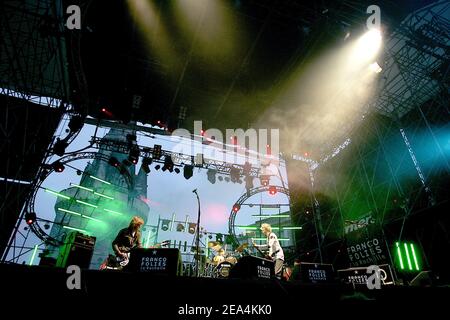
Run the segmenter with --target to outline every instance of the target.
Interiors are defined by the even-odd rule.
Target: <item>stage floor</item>
[[[171,317],[177,318],[181,312],[196,311],[190,308],[209,306],[217,311],[214,317],[197,316],[195,319],[228,317],[243,319],[257,316],[249,314],[223,314],[225,308],[236,313],[240,305],[243,312],[246,306],[251,306],[247,311],[267,312],[270,305],[271,316],[264,314],[259,316],[276,319],[298,313],[311,313],[318,315],[333,312],[352,310],[358,307],[369,310],[376,306],[405,309],[423,308],[431,303],[442,307],[450,301],[450,287],[433,287],[425,288],[394,286],[376,290],[355,290],[351,287],[337,283],[325,285],[307,284],[296,281],[286,282],[275,280],[252,280],[154,276],[150,274],[109,271],[81,270],[81,289],[68,290],[67,283],[69,276],[64,269],[46,267],[0,264],[0,278],[4,308],[18,301],[24,304],[24,299],[29,299],[33,303],[51,308],[56,304],[60,306],[77,306],[77,312],[86,307],[101,309],[102,303],[106,302],[108,308],[139,306],[149,312],[153,310],[162,310]],[[184,317],[184,319],[194,319],[193,317]],[[258,309],[262,305],[266,310]],[[383,309],[375,308],[379,313]],[[232,309],[228,305],[235,305]]]

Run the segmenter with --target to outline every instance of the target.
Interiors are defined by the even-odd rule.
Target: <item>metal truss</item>
[[[165,157],[171,157],[172,160],[175,166],[180,166],[194,164],[194,157],[190,155],[178,153],[166,150],[161,150],[161,158],[157,159],[153,158],[153,152],[154,148],[140,146],[139,149],[141,157],[151,158],[153,162],[160,163],[164,163]],[[195,163],[195,167],[201,167],[216,170],[216,174],[231,175],[231,170],[238,170],[239,174],[243,175],[244,165],[230,163],[211,159],[203,158],[203,163]],[[91,143],[94,148],[103,149],[110,151],[128,154],[130,150],[130,146],[127,142],[123,142],[101,138],[93,137]],[[249,176],[258,178],[260,169],[252,166],[248,173]]]
[[[316,238],[321,240],[316,247],[311,247],[309,251],[318,253],[320,260],[326,249],[345,237],[343,228],[347,223],[345,215],[358,202],[375,216],[381,231],[384,235],[384,226],[397,221],[405,221],[413,215],[448,201],[448,190],[439,190],[441,187],[436,179],[450,172],[449,161],[436,136],[436,130],[448,124],[448,104],[450,45],[450,3],[446,1],[440,1],[410,14],[393,33],[385,45],[385,53],[386,57],[376,93],[373,98],[363,110],[362,117],[343,130],[349,138],[335,148],[332,153],[317,161],[298,156],[293,159],[304,162],[314,171],[311,182],[311,191],[314,198],[310,204],[314,211],[314,229],[321,234]],[[416,154],[415,146],[420,145],[420,135],[423,131],[427,134],[440,160],[424,169]],[[336,172],[346,175],[347,183],[341,182]],[[399,234],[392,236],[398,239],[402,239],[403,225]],[[345,139],[340,136],[333,143],[337,145]],[[360,190],[355,190],[354,185],[365,186]],[[368,136],[372,136],[372,141],[364,143]],[[384,176],[380,178],[380,172],[384,172]],[[346,152],[352,152],[349,157]]]
[[[33,96],[38,97],[51,97],[51,99],[66,99],[69,95],[69,84],[66,63],[63,10],[61,1],[45,0],[9,0],[1,2],[0,7],[2,13],[0,23],[0,87],[12,90],[26,100]],[[46,105],[54,104],[54,102],[45,101]]]

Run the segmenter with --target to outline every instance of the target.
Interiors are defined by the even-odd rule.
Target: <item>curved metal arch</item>
[[[250,190],[244,194],[237,200],[233,206],[237,205],[241,205],[249,198],[259,193],[268,192],[270,187],[275,187],[273,186],[259,186],[261,187],[254,188]],[[228,224],[229,229],[229,233],[231,237],[232,244],[237,246],[241,245],[236,235],[235,230],[235,220],[237,212],[235,212],[232,207],[231,209]],[[289,197],[289,190],[281,186],[275,186],[277,193],[283,193]]]
[[[26,203],[26,207],[28,212],[34,212],[35,202],[38,190],[41,188],[42,183],[46,180],[48,176],[54,172],[54,168],[50,168],[46,171],[40,169],[40,178],[35,185],[33,190],[29,198]],[[83,152],[78,154],[68,155],[63,157],[58,160],[60,163],[64,165],[74,161],[85,159],[97,159],[108,162],[109,158],[104,155],[100,155],[96,152]],[[58,246],[62,244],[59,240],[55,239],[49,235],[46,231],[44,231],[36,220],[30,226],[30,230],[40,239],[46,243],[51,245]],[[125,178],[127,185],[129,189],[133,187],[131,176],[127,170],[126,173],[122,174]]]

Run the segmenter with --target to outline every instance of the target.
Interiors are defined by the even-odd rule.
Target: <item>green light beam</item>
[[[114,200],[114,198],[97,192],[94,192],[95,195],[106,198],[112,200]]]
[[[98,206],[92,204],[76,199],[76,203],[77,202],[81,204],[85,204],[83,205],[89,206],[94,208],[98,208]]]
[[[108,209],[104,208],[106,209],[102,209],[107,212],[116,214],[121,215],[123,215],[123,213],[122,213]]]
[[[397,250],[397,254],[399,258],[400,266],[401,270],[404,270],[404,266],[402,256],[401,250],[398,241],[396,244]]]
[[[32,265],[37,252],[38,246],[39,245],[35,245],[34,248],[32,256],[29,263],[30,267]]]
[[[67,213],[69,213],[75,215],[82,216],[81,214],[74,211],[69,210],[62,208],[58,208],[56,209]]]
[[[72,183],[70,183],[70,185],[76,187],[90,192],[94,192],[94,190],[80,185]]]
[[[82,232],[87,234],[89,233],[85,230],[72,227],[67,226],[63,226],[64,229],[66,229]]]
[[[412,243],[410,244],[413,257],[415,265],[417,271],[419,271],[419,267],[417,258],[415,252],[414,246]]]
[[[107,181],[101,179],[91,175],[88,176],[93,179],[109,185],[111,185],[111,183]]]
[[[45,188],[45,191],[54,195],[58,197],[64,198],[65,199],[70,200],[70,197],[64,195],[49,189]]]
[[[406,253],[408,263],[409,269],[409,270],[413,270],[412,267],[411,261],[409,253],[408,247],[406,243],[404,243],[404,245]]]

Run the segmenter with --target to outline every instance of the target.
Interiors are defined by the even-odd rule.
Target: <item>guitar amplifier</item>
[[[58,258],[55,266],[65,268],[70,265],[76,265],[82,268],[89,268],[91,261],[96,241],[96,238],[84,234],[77,231],[69,232],[64,243],[61,247]]]
[[[334,274],[334,270],[333,265],[329,264],[311,263],[307,263],[301,262],[300,265],[294,268],[293,276],[293,280],[299,280],[305,283],[332,283],[335,279]]]
[[[158,275],[176,276],[181,275],[182,269],[182,262],[179,249],[171,248],[139,248],[131,251],[129,263],[124,270],[132,272],[143,272]]]
[[[368,278],[375,272],[366,272],[368,271],[367,267],[356,267],[347,269],[338,270],[338,275],[340,280],[344,283],[356,285],[367,286]],[[385,264],[383,265],[379,265],[380,271],[380,285],[394,285],[394,277],[390,265]]]
[[[254,256],[243,256],[230,271],[229,278],[252,279],[271,279],[274,275],[274,263],[273,261]]]

